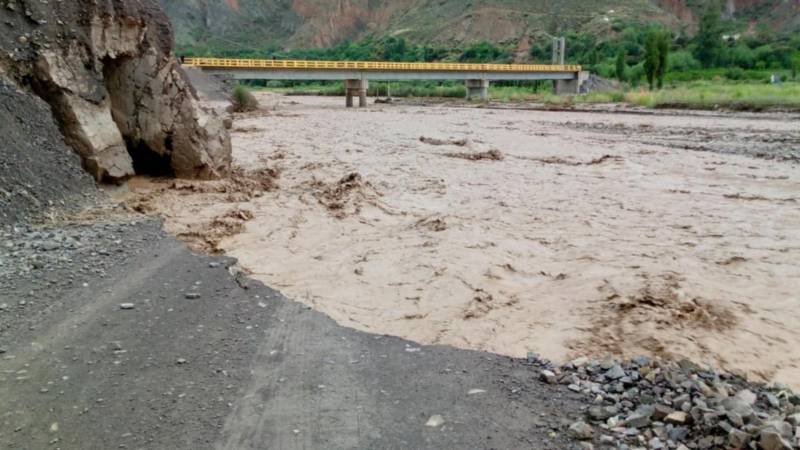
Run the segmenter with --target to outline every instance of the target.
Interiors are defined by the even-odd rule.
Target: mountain
[[[761,23],[773,30],[800,30],[800,0],[638,0],[316,0],[160,0],[173,22],[178,48],[195,46],[232,49],[269,48],[314,48],[331,46],[344,40],[356,40],[369,36],[397,36],[415,42],[455,45],[484,39],[496,43],[516,43],[543,32],[553,33],[579,29],[600,35],[610,32],[612,25],[621,21],[657,21],[677,30],[694,30],[701,11],[711,2],[718,3],[726,16],[737,21],[743,31],[756,29]]]

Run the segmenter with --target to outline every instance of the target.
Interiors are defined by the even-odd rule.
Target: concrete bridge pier
[[[359,96],[359,107],[367,107],[367,100],[368,80],[364,79],[345,79],[346,103],[346,107],[350,108],[354,106],[354,102],[353,100],[354,96]]]
[[[488,100],[489,80],[487,79],[467,79],[466,82],[466,99],[470,100],[474,98],[479,98],[482,100]]]
[[[576,78],[568,80],[558,80],[554,81],[554,90],[556,95],[572,95],[581,93],[581,88],[588,79],[590,74],[591,73],[587,71],[576,72]]]

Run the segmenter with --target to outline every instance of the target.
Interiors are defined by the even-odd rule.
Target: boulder
[[[21,87],[33,92],[48,103],[67,144],[79,155],[86,170],[98,181],[118,181],[137,173],[166,174],[192,178],[214,178],[228,175],[231,162],[230,138],[222,116],[199,105],[199,100],[172,51],[172,33],[170,25],[157,0],[119,0],[99,2],[91,0],[75,0],[67,2],[27,2],[24,10],[2,10],[7,27],[0,29],[0,71]],[[23,43],[16,38],[21,33],[31,36]]]

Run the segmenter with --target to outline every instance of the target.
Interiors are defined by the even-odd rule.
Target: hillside
[[[599,0],[591,2],[575,0],[249,0],[160,0],[174,24],[178,48],[195,46],[227,49],[302,48],[326,47],[347,39],[356,40],[368,36],[401,36],[412,42],[434,43],[452,45],[479,40],[506,43],[525,41],[525,37],[576,29],[587,30],[599,35],[607,33],[614,22],[630,20],[661,22],[677,30],[694,28],[700,11],[711,0]],[[743,30],[755,28],[760,22],[772,29],[800,29],[800,0],[727,0],[722,6],[727,17],[737,20]]]

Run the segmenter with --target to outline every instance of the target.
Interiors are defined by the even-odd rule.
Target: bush
[[[669,55],[669,60],[668,64],[671,71],[676,72],[680,72],[699,69],[701,64],[689,51],[683,50],[674,52]]]
[[[745,80],[747,77],[747,73],[743,69],[739,68],[732,68],[725,71],[725,78],[735,81],[741,80]]]
[[[642,79],[645,75],[644,64],[640,63],[634,66],[630,66],[627,68],[625,78],[630,82],[632,86],[637,87]]]
[[[726,57],[728,65],[742,69],[749,69],[754,67],[755,63],[755,53],[745,44],[741,43],[729,49]]]
[[[232,97],[233,110],[236,112],[248,112],[258,110],[259,105],[257,100],[246,86],[239,84],[234,89]]]
[[[487,41],[474,43],[467,48],[466,48],[459,58],[459,62],[501,62],[501,60],[510,60],[510,54],[504,50]]]

